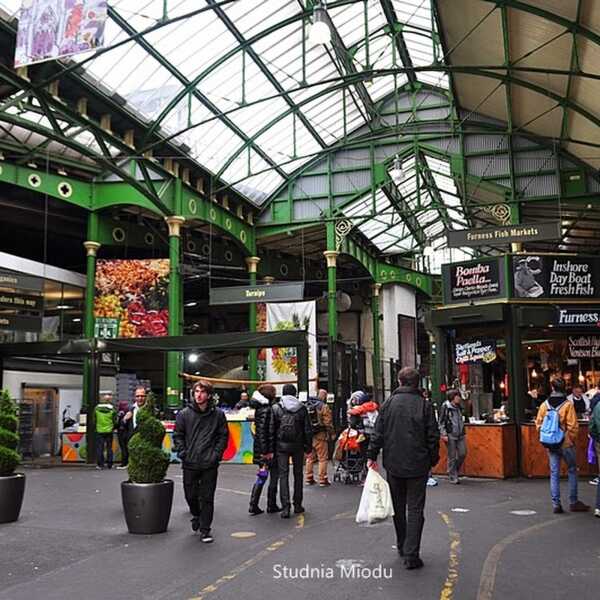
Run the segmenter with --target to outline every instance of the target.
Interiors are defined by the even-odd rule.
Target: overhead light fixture
[[[402,180],[404,175],[401,160],[398,154],[394,159],[392,167],[389,172],[390,176],[394,182],[398,182]]]
[[[56,306],[56,309],[61,310],[66,310],[74,308],[73,306],[61,304]]]
[[[184,304],[184,307],[193,307],[197,306],[198,303],[195,301],[191,301]]]
[[[579,382],[583,383],[585,380],[585,376],[580,372],[578,379]]]
[[[67,173],[63,168],[59,168],[57,172],[60,175],[64,177],[68,176],[67,175]]]
[[[191,363],[196,363],[198,360],[198,354],[194,353],[190,353],[188,356],[188,361]]]
[[[34,162],[29,162],[28,161],[27,166],[33,169],[37,169],[37,164]]]
[[[3,160],[1,161],[5,160],[5,157],[3,153],[1,151],[0,153],[0,160]]]
[[[81,322],[81,318],[74,318],[73,317],[72,322]]]
[[[310,41],[315,45],[320,44],[328,44],[331,40],[331,31],[327,22],[327,15],[326,8],[323,2],[319,2],[313,9],[313,19],[309,37]]]
[[[531,373],[531,377],[533,378],[537,378],[537,374],[538,375],[535,369],[536,368],[532,369]]]

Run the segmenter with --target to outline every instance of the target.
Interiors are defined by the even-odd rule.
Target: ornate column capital
[[[185,221],[185,217],[181,216],[170,216],[164,218],[168,226],[169,232],[169,236],[180,237],[180,229],[182,225]]]
[[[328,268],[332,267],[335,268],[336,266],[337,257],[339,256],[339,252],[337,251],[328,250],[323,252],[323,254],[325,257],[327,262],[327,266]]]
[[[91,241],[87,241],[83,242],[83,244],[86,249],[86,255],[89,256],[96,256],[98,250],[101,246],[101,244],[97,242]]]
[[[265,276],[263,279],[264,284],[266,285],[270,285],[274,283],[275,281],[275,277],[271,276]]]
[[[380,283],[375,283],[371,285],[372,292],[372,296],[374,297],[378,297],[380,293],[381,287],[382,289],[382,284]]]
[[[255,256],[245,257],[245,261],[247,265],[248,271],[251,275],[257,272],[258,263],[262,260],[258,257]]]

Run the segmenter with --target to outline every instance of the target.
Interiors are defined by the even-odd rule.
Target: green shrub
[[[164,425],[155,417],[154,395],[149,392],[144,407],[138,412],[137,423],[137,430],[128,443],[129,454],[128,473],[131,481],[137,483],[158,483],[164,480],[170,461],[169,455],[162,450],[162,443],[165,433]]]
[[[16,404],[9,394],[7,390],[0,390],[0,476],[8,476],[12,474],[19,463],[21,458],[16,450],[19,439],[17,432],[18,423],[17,414],[17,408]]]

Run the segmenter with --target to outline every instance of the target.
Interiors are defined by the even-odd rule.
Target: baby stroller
[[[339,436],[335,446],[334,457],[337,463],[333,478],[335,482],[343,482],[347,484],[360,483],[366,470],[366,461],[361,446],[364,441],[364,437],[356,428],[348,427]]]

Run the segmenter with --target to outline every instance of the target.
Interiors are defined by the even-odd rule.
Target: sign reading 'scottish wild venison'
[[[584,336],[568,336],[568,352],[569,358],[575,359],[588,358],[600,358],[600,336],[588,335]]]
[[[475,300],[499,298],[505,296],[506,291],[501,256],[464,263],[442,265],[442,275],[444,286],[444,300],[445,304],[470,302]]]

